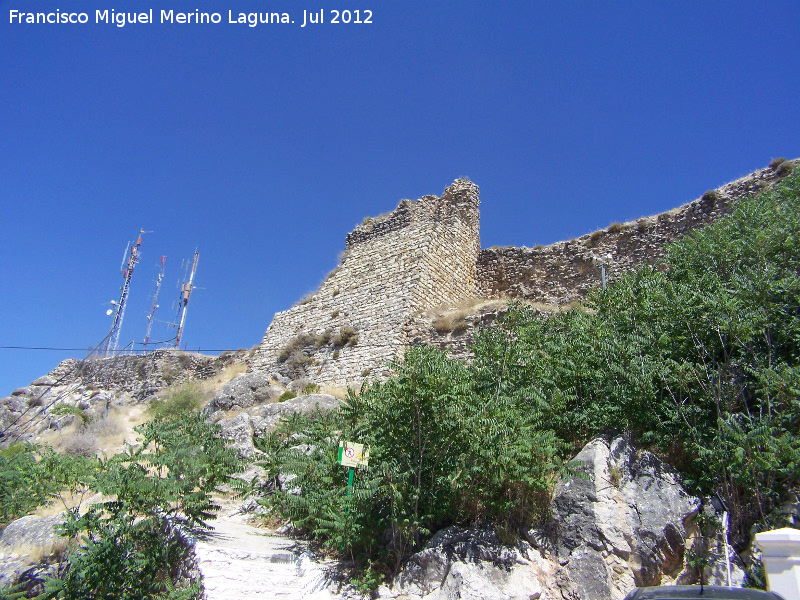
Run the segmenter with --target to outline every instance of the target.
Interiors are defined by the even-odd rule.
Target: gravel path
[[[211,523],[215,529],[196,542],[195,552],[202,576],[206,600],[282,599],[287,600],[330,600],[334,597],[326,589],[327,580],[324,565],[314,561],[304,544],[247,524],[246,517],[230,513],[221,515]]]

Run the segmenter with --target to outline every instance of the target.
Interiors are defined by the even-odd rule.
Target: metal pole
[[[604,292],[606,289],[606,266],[605,264],[601,264],[602,289]]]
[[[728,543],[729,527],[729,515],[728,511],[723,513],[722,522],[724,535],[725,555],[726,559],[727,577],[727,587],[731,587],[731,565],[729,547]]]
[[[127,298],[129,293],[131,281],[134,269],[139,260],[139,250],[141,245],[143,230],[140,231],[136,244],[130,246],[130,254],[127,259],[127,265],[123,271],[124,282],[121,293],[108,341],[106,346],[105,355],[107,357],[114,354],[117,349],[120,331],[125,312]],[[123,266],[125,265],[125,261],[123,261]]]
[[[151,330],[155,312],[158,307],[157,301],[164,274],[165,262],[165,256],[161,256],[161,264],[154,296],[151,310],[147,318],[148,324],[143,345],[143,352],[146,353],[148,343],[150,338]]]
[[[182,334],[186,316],[187,307],[193,287],[193,282],[198,262],[199,254],[196,250],[194,257],[191,273],[188,283],[184,283],[181,290],[181,304],[182,308],[180,320],[176,337],[175,349],[179,349]]]

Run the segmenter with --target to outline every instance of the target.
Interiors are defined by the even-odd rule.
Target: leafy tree
[[[216,426],[204,422],[202,416],[193,414],[180,419],[161,419],[144,424],[137,429],[143,436],[142,445],[99,462],[91,483],[93,489],[112,499],[92,506],[82,514],[76,510],[69,511],[62,533],[74,540],[68,554],[69,567],[62,579],[48,579],[43,598],[86,599],[187,598],[199,594],[200,586],[176,587],[173,582],[185,550],[174,530],[186,525],[205,527],[217,508],[209,495],[241,467],[235,451],[225,447],[224,441],[215,436]]]

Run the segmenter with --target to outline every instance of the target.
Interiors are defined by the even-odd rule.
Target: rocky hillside
[[[103,359],[65,360],[52,371],[0,400],[0,444],[7,444],[13,441],[35,441],[48,431],[61,431],[82,414],[87,422],[98,416],[105,416],[111,410],[130,405],[146,405],[147,401],[168,388],[191,382],[205,382],[211,384],[211,389],[248,368],[251,355],[250,351],[230,352],[214,357],[171,350],[158,350],[144,355],[127,355]]]

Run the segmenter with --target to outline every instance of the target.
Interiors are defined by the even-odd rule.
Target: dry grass
[[[235,378],[243,374],[247,371],[247,365],[243,363],[235,363],[227,366],[221,370],[218,374],[213,377],[200,382],[202,392],[205,394],[211,393],[213,395],[224,387],[228,383]]]
[[[385,221],[393,212],[385,212],[373,217],[367,217],[362,221],[361,226],[372,225]]]
[[[606,232],[603,230],[599,230],[591,233],[586,241],[586,247],[595,247]]]
[[[780,165],[786,162],[786,158],[780,157],[772,160],[769,164],[769,168],[774,169],[772,170],[777,169]]]
[[[442,334],[465,331],[469,326],[465,319],[468,311],[460,310],[454,311],[439,315],[434,320],[432,324],[437,333]]]
[[[610,233],[618,233],[622,232],[625,228],[626,227],[622,224],[618,222],[614,222],[607,227],[607,231]]]
[[[331,395],[336,397],[342,399],[346,397],[348,393],[348,388],[344,387],[329,385],[330,386],[322,385],[320,389],[319,393],[324,394]]]
[[[776,172],[779,175],[788,175],[794,168],[794,162],[790,161],[784,161],[777,167]]]
[[[77,431],[63,436],[59,445],[59,449],[66,454],[79,457],[93,458],[99,450],[99,445],[97,437],[93,434],[86,431]]]
[[[346,345],[354,346],[358,343],[359,337],[355,329],[349,325],[345,325],[340,328],[336,335],[332,337],[332,344],[337,347],[342,347]]]

